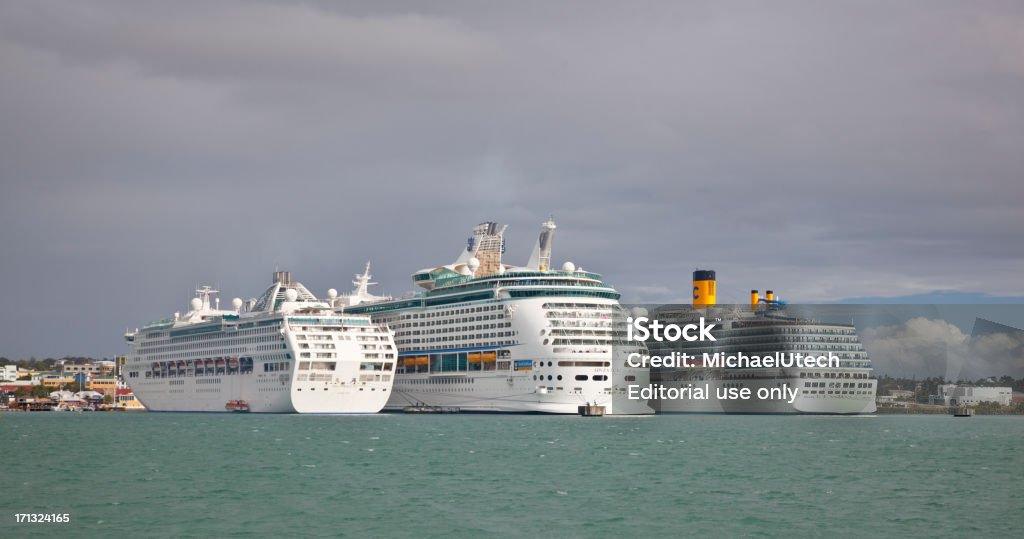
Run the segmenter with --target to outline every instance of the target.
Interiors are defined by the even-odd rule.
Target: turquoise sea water
[[[0,413],[2,536],[237,536],[474,537],[494,535],[527,537],[826,536],[1020,536],[1024,529],[1024,417],[879,416],[861,417],[679,415],[635,418],[597,418],[499,415],[337,416],[115,413]],[[70,513],[70,524],[15,524],[15,513]]]

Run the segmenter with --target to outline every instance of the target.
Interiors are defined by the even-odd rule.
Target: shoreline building
[[[1009,407],[1013,394],[1011,387],[982,387],[951,384],[938,385],[938,394],[929,397],[930,404],[940,404],[947,406],[977,405],[986,402],[990,402]]]

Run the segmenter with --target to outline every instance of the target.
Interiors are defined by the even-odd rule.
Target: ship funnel
[[[275,271],[273,275],[273,283],[290,284],[291,282],[291,271]]]
[[[551,258],[553,237],[556,226],[550,217],[542,226],[538,239],[530,258],[527,267],[541,271],[546,271],[551,269]]]
[[[693,295],[692,306],[695,308],[702,308],[715,306],[716,302],[716,273],[712,270],[702,270],[698,269],[693,272]]]
[[[775,298],[774,293],[772,290],[766,290],[766,299],[769,303],[773,302]]]
[[[750,299],[751,307],[752,311],[757,311],[759,308],[759,291],[753,288],[750,292]]]

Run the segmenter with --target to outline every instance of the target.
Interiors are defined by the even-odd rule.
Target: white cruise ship
[[[380,412],[391,393],[397,354],[389,331],[366,316],[337,314],[328,302],[320,301],[299,282],[293,282],[289,272],[275,272],[273,283],[260,298],[244,302],[236,297],[231,310],[219,310],[219,300],[211,300],[216,291],[206,287],[198,291],[189,312],[149,324],[125,336],[131,347],[122,377],[149,411],[198,412],[244,411],[274,413],[360,414]]]
[[[345,314],[367,314],[393,330],[399,355],[395,386],[386,407],[392,410],[410,407],[437,407],[468,412],[576,413],[581,405],[603,406],[608,414],[653,414],[647,402],[627,399],[626,384],[648,382],[649,370],[626,368],[624,351],[624,333],[613,328],[614,319],[624,316],[617,292],[597,275],[566,262],[559,271],[551,269],[551,248],[555,225],[550,220],[543,224],[538,242],[526,267],[507,266],[502,260],[505,227],[489,221],[478,225],[455,263],[424,269],[413,274],[414,282],[425,290],[403,298],[377,298],[366,293],[369,272],[359,278],[355,294],[337,299]]]
[[[667,305],[654,309],[650,316],[664,323],[683,324],[702,318],[715,322],[714,341],[647,342],[651,355],[663,355],[676,351],[703,359],[703,353],[729,355],[767,356],[797,354],[816,356],[837,356],[838,367],[790,368],[706,368],[697,366],[651,369],[652,383],[666,388],[709,387],[710,398],[654,399],[651,403],[659,413],[739,413],[870,414],[876,411],[877,380],[873,377],[871,363],[853,325],[833,323],[783,316],[783,304],[769,290],[765,299],[758,298],[758,290],[752,290],[750,306],[716,306],[715,301],[715,272],[699,269],[694,274],[694,304],[690,306]],[[784,386],[798,390],[792,402],[785,398],[737,400],[714,398],[719,388],[748,388],[754,396],[759,389],[776,389]]]

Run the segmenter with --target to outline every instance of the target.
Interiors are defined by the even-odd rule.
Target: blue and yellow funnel
[[[693,272],[693,295],[692,306],[695,308],[704,308],[716,305],[716,275],[714,270],[702,270],[698,269]]]

